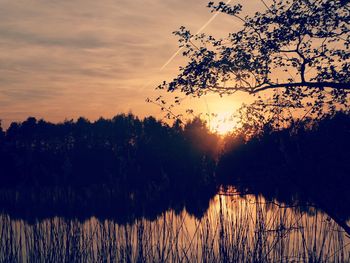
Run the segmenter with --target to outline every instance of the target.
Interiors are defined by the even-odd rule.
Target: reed
[[[313,209],[307,211],[275,205],[267,202],[263,197],[250,195],[243,197],[218,195],[211,201],[209,210],[200,219],[192,216],[184,210],[180,213],[169,210],[153,220],[142,218],[137,219],[131,224],[119,224],[112,220],[100,220],[93,217],[83,222],[76,219],[67,219],[60,217],[55,217],[32,223],[12,219],[6,214],[0,215],[0,262],[350,262],[350,239],[340,227],[323,212]]]

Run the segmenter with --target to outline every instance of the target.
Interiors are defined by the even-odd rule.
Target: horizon
[[[185,59],[179,54],[175,55],[178,50],[177,38],[171,34],[183,24],[194,32],[201,30],[219,37],[223,37],[240,27],[240,22],[224,14],[214,14],[206,7],[208,0],[174,1],[117,1],[107,0],[102,2],[88,1],[69,1],[49,2],[33,0],[29,1],[5,1],[1,2],[0,51],[0,59],[2,60],[0,84],[0,117],[3,127],[8,127],[11,122],[23,121],[29,116],[54,122],[77,118],[83,116],[93,121],[100,117],[109,118],[115,114],[131,111],[140,118],[151,115],[160,118],[163,114],[159,107],[145,103],[146,97],[155,97],[160,93],[154,89],[164,80],[170,80],[177,74],[179,65],[184,65]],[[240,94],[222,98],[215,94],[199,99],[187,98],[176,111],[181,113],[188,108],[193,108],[196,113],[218,114],[226,115],[238,108],[243,101],[247,100],[248,95]],[[249,3],[245,3],[244,12],[250,13],[264,7],[259,0]]]
[[[161,123],[170,127],[174,125],[176,120],[180,120],[183,125],[190,123],[195,119],[198,118],[203,121],[205,125],[212,134],[219,136],[223,136],[227,135],[232,132],[234,132],[237,127],[237,122],[231,114],[224,113],[215,117],[214,121],[208,116],[203,117],[202,115],[191,116],[191,118],[183,119],[179,118],[175,119],[169,119],[157,117],[152,115],[140,117],[136,115],[131,111],[127,112],[123,112],[117,113],[110,117],[106,118],[102,116],[93,120],[90,119],[84,116],[80,116],[76,118],[67,119],[57,121],[53,121],[47,120],[43,118],[37,118],[34,116],[27,116],[24,120],[18,121],[12,121],[6,126],[2,125],[2,121],[0,118],[0,128],[6,133],[12,124],[18,124],[20,125],[24,122],[30,120],[28,119],[34,118],[37,123],[41,121],[48,123],[48,124],[59,125],[72,122],[75,123],[79,121],[79,119],[83,119],[90,123],[90,124],[94,124],[102,119],[106,121],[113,121],[113,119],[119,116],[125,116],[132,115],[136,119],[143,121],[148,118],[153,118],[157,121]]]

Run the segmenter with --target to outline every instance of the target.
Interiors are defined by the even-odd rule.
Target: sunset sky
[[[178,67],[186,62],[179,55],[163,70],[159,70],[177,49],[177,38],[171,33],[183,25],[195,32],[205,24],[213,15],[206,7],[208,0],[100,0],[0,0],[0,118],[6,128],[11,121],[20,121],[30,116],[41,118],[56,122],[83,116],[93,120],[101,116],[108,118],[118,113],[131,111],[141,117],[149,115],[162,116],[159,108],[144,101],[148,97],[155,97],[160,93],[154,88],[163,81],[175,77]],[[202,112],[218,113],[223,115],[239,106],[244,98],[239,95],[222,99],[217,96],[211,96],[199,100],[187,99],[182,107],[190,107]],[[242,23],[221,13],[204,31],[219,37],[239,28]],[[263,8],[259,0],[243,2],[245,12],[250,13]]]

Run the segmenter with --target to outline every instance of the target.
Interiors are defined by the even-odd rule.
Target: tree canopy
[[[226,38],[218,39],[210,35],[202,34],[194,35],[184,27],[173,33],[179,37],[180,48],[184,48],[183,55],[189,60],[186,66],[180,68],[180,74],[170,82],[165,82],[158,87],[171,92],[179,90],[187,95],[199,97],[210,92],[217,93],[221,95],[231,94],[241,91],[254,95],[269,90],[274,91],[270,104],[286,108],[300,108],[316,114],[325,111],[334,111],[342,106],[347,107],[350,84],[350,51],[350,6],[349,1],[343,0],[273,0],[269,6],[265,1],[260,1],[265,5],[265,9],[250,16],[241,17],[242,5],[209,2],[208,7],[214,12],[222,12],[235,18],[242,26],[239,31],[230,33]],[[261,99],[257,105],[263,104]]]

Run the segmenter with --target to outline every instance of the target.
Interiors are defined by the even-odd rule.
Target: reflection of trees
[[[312,215],[298,210],[265,205],[265,198],[250,196],[244,198],[216,196],[206,214],[200,219],[190,216],[184,211],[177,213],[173,211],[167,211],[153,220],[138,218],[131,224],[119,224],[112,220],[97,219],[93,217],[85,221],[74,220],[57,217],[43,220],[34,224],[28,223],[22,220],[13,220],[7,215],[0,215],[0,246],[0,262],[36,261],[45,262],[49,261],[58,262],[103,262],[107,261],[120,262],[294,262],[349,262],[349,240],[333,220],[329,220],[326,214],[316,210]]]
[[[53,124],[32,118],[22,123],[13,123],[0,140],[0,160],[4,173],[0,174],[2,185],[0,193],[0,206],[21,217],[27,212],[38,217],[44,217],[56,214],[86,218],[96,213],[101,217],[115,217],[119,222],[131,221],[143,216],[154,218],[162,212],[171,208],[180,213],[185,206],[188,212],[199,218],[204,214],[219,184],[234,184],[241,193],[261,193],[270,201],[276,200],[291,206],[305,206],[312,205],[323,210],[346,229],[345,221],[350,217],[350,201],[348,193],[350,167],[348,161],[350,150],[348,135],[350,128],[350,116],[344,113],[340,113],[332,117],[327,117],[318,123],[305,118],[305,125],[291,126],[281,131],[263,127],[258,135],[247,141],[244,134],[234,134],[226,138],[226,146],[216,169],[215,157],[218,138],[209,132],[203,121],[196,119],[182,126],[178,121],[172,126],[163,124],[151,117],[140,120],[131,115],[119,115],[110,120],[100,119],[93,123],[83,118],[58,124]]]
[[[240,144],[229,138],[228,147],[220,160],[218,174],[222,183],[227,184],[235,184],[240,192],[262,193],[267,199],[272,200],[276,199],[289,205],[300,205],[311,204],[323,210],[342,226],[350,234],[350,228],[345,223],[350,217],[350,202],[348,191],[350,184],[350,167],[349,163],[350,149],[349,137],[350,123],[350,116],[344,113],[339,113],[332,117],[327,117],[316,123],[307,119],[305,124],[296,129],[292,126],[286,129],[275,131],[268,130],[253,138],[246,143],[242,139]]]
[[[213,174],[215,166],[214,157],[217,137],[211,134],[202,121],[195,119],[184,126],[177,122],[172,127],[151,117],[140,120],[131,114],[120,114],[109,120],[101,119],[93,122],[81,117],[75,122],[71,121],[55,124],[33,118],[29,118],[21,123],[12,123],[0,141],[0,164],[3,171],[0,176],[2,192],[2,205],[19,207],[15,200],[23,202],[23,207],[30,203],[50,207],[50,202],[55,204],[59,210],[75,210],[74,204],[86,209],[106,211],[114,206],[120,211],[131,209],[130,214],[137,210],[141,212],[147,208],[157,213],[171,206],[183,206],[193,200],[205,196],[204,205],[208,206],[208,200],[215,190]],[[202,138],[203,141],[196,141],[195,138]],[[16,192],[21,194],[16,198]],[[61,200],[61,205],[56,199]],[[198,212],[206,209],[198,209]],[[9,190],[8,194],[3,194]]]

